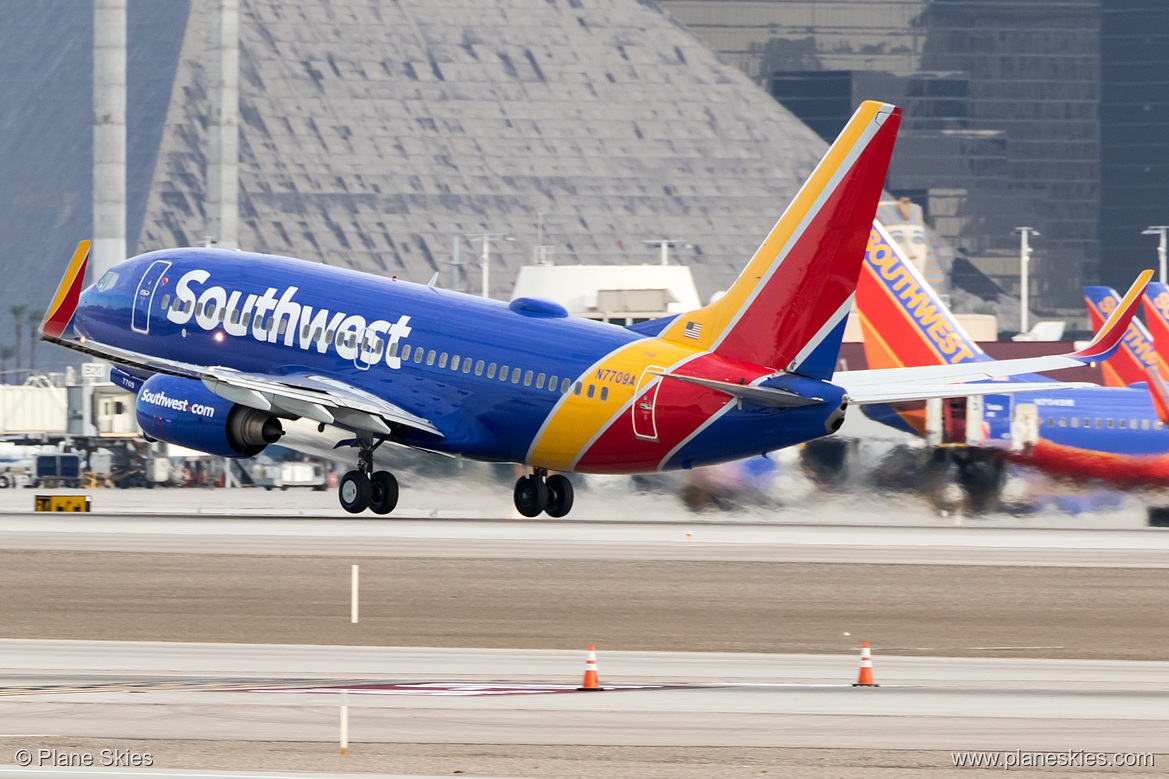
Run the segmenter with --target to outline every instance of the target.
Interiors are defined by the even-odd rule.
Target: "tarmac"
[[[7,764],[18,749],[135,749],[156,754],[155,766],[102,776],[389,775],[736,777],[775,772],[799,777],[955,775],[951,752],[978,750],[1143,752],[1169,762],[1169,627],[1163,620],[1169,535],[1108,516],[1051,529],[1002,518],[980,525],[919,513],[898,524],[895,509],[824,511],[822,522],[743,515],[713,520],[682,515],[624,523],[614,516],[556,522],[480,517],[371,520],[286,511],[182,515],[120,510],[84,516],[36,515],[14,506],[0,515],[0,762]],[[576,692],[588,643],[598,644],[601,680],[606,692]],[[877,688],[854,688],[861,639],[873,643]],[[361,565],[361,620],[349,622],[349,564]],[[342,689],[349,712],[350,755],[337,750]],[[44,767],[28,775],[97,775],[94,770]]]

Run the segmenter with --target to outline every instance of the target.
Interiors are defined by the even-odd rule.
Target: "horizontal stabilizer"
[[[695,377],[678,374],[651,372],[655,375],[696,385],[723,392],[748,402],[763,406],[777,408],[788,408],[812,405],[824,402],[822,398],[808,398],[785,390]]]

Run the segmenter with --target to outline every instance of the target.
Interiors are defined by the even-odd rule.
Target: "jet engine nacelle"
[[[211,392],[199,381],[158,374],[145,381],[139,390],[136,405],[136,416],[143,433],[151,438],[224,457],[250,457],[258,454],[284,434],[279,420],[269,413],[233,403]]]

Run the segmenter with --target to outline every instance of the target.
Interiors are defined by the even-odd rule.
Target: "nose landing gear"
[[[389,514],[397,505],[399,494],[398,484],[395,477],[388,471],[373,471],[373,453],[386,439],[382,438],[376,444],[364,439],[356,439],[346,443],[360,447],[357,469],[349,471],[342,476],[339,483],[338,495],[340,504],[347,512],[355,514],[360,513],[368,509],[379,515]]]
[[[517,481],[514,491],[514,500],[517,511],[525,517],[535,517],[543,512],[554,518],[566,516],[572,508],[574,496],[573,487],[568,478],[561,474],[547,475],[547,469],[537,468],[533,474],[522,477]]]

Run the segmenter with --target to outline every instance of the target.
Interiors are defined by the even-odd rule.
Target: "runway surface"
[[[65,779],[69,777],[100,777],[104,779],[359,779],[367,779],[373,775],[369,772],[353,773],[348,772],[308,773],[283,771],[275,772],[271,771],[205,770],[149,767],[129,768],[92,767],[60,768],[37,766],[32,769],[15,766],[0,765],[0,777],[7,776],[27,777],[32,776],[54,779]],[[380,779],[449,779],[449,775],[435,776],[425,776],[414,774],[379,774]],[[477,775],[475,779],[504,779],[500,777],[486,777]]]
[[[623,522],[414,519],[313,519],[173,516],[125,517],[0,513],[0,549],[14,549],[368,557],[691,560],[710,561],[1050,566],[1120,568],[1169,568],[1169,533],[1162,529],[1053,529],[958,526],[911,527],[822,524],[783,524],[737,521],[702,523],[683,520],[669,523]]]
[[[13,766],[0,766],[0,776],[28,776],[33,775],[50,779],[62,779],[68,777],[102,777],[106,779],[267,779],[348,779],[352,777],[369,777],[369,773],[309,773],[230,771],[215,771],[174,769],[140,768],[125,769],[105,768],[58,768],[38,767],[33,771]],[[448,777],[390,774],[379,774],[385,779],[448,779]],[[477,779],[493,779],[490,777],[477,777]]]
[[[764,772],[813,777],[952,775],[951,751],[1075,749],[1169,753],[1169,624],[1163,620],[1169,534],[1128,523],[1086,522],[1069,528],[981,525],[918,514],[899,519],[882,507],[873,513],[779,522],[746,514],[714,521],[672,511],[630,522],[607,519],[552,521],[440,517],[382,520],[253,513],[40,515],[8,509],[0,522],[0,765],[20,749],[43,744],[62,749],[137,748],[162,754],[156,770],[204,769],[316,771],[332,777],[360,773],[529,777],[645,776],[675,779],[758,776]],[[598,644],[602,684],[645,688],[580,694],[562,689],[579,682],[587,643]],[[860,640],[873,643],[878,689],[853,689]],[[351,753],[342,763],[336,749],[341,688],[349,692]],[[361,566],[361,622],[349,623],[350,563]]]
[[[690,561],[682,560],[353,557],[273,555],[25,551],[0,551],[0,638],[30,638],[561,649],[597,644],[609,649],[829,653],[848,651],[862,638],[888,652],[925,655],[1010,656],[1161,660],[1169,643],[1169,622],[1149,617],[1165,610],[1164,569]],[[360,563],[360,623],[350,624],[350,563]]]
[[[602,683],[666,685],[660,689],[541,695],[349,695],[351,739],[354,743],[450,743],[710,747],[839,747],[920,750],[1031,749],[1040,750],[1083,749],[1169,752],[1169,663],[951,658],[881,657],[875,659],[878,689],[853,688],[857,656],[601,652]],[[0,651],[5,694],[0,695],[0,722],[19,723],[23,733],[113,740],[230,739],[242,741],[328,741],[336,737],[340,688],[356,689],[371,681],[574,683],[583,667],[583,652],[302,646],[2,641]],[[299,690],[319,684],[335,692],[276,693],[199,687],[212,681],[252,689],[260,677],[269,690],[284,680]],[[84,684],[137,681],[134,690],[80,687]]]

